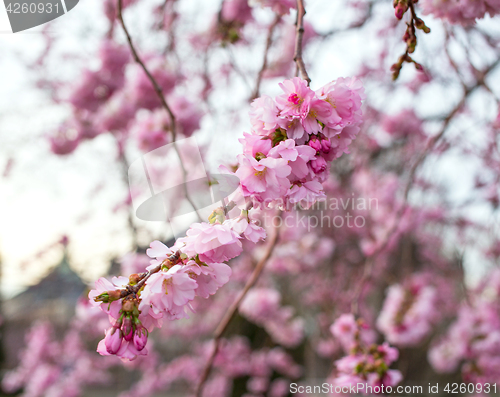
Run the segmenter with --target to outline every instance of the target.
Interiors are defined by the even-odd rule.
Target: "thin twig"
[[[121,175],[124,183],[128,188],[128,170],[130,166],[124,152],[120,146],[120,144],[117,139],[118,153],[118,157],[120,165],[120,169]],[[132,247],[137,247],[138,243],[137,234],[138,236],[137,228],[134,222],[134,214],[132,206],[128,206],[127,217],[127,221],[131,231],[132,243]],[[131,194],[129,189],[129,195]]]
[[[294,61],[297,66],[297,70],[300,71],[302,79],[306,81],[308,86],[310,84],[311,80],[307,73],[305,65],[302,54],[302,44],[304,32],[303,19],[306,12],[304,7],[303,0],[297,0],[297,10],[296,33],[296,39],[295,46]]]
[[[196,389],[195,397],[201,397],[204,385],[207,380],[213,365],[219,346],[221,338],[237,311],[239,306],[249,290],[254,286],[263,270],[268,260],[271,256],[278,241],[279,237],[279,227],[276,227],[263,257],[259,260],[245,286],[231,306],[228,308],[214,333],[214,344],[213,349],[205,366]],[[277,215],[281,217],[281,212]]]
[[[352,23],[348,26],[343,28],[336,28],[331,30],[324,33],[318,33],[323,39],[328,38],[337,34],[346,32],[357,29],[362,28],[368,20],[372,17],[373,13],[374,2],[370,2],[367,7],[366,13],[363,17]]]
[[[171,126],[170,132],[172,137],[172,143],[175,151],[178,157],[183,177],[183,190],[187,200],[193,208],[200,222],[202,221],[195,205],[188,193],[186,184],[187,174],[180,152],[176,144],[177,133],[176,132],[176,120],[175,116],[167,102],[161,88],[140,57],[137,52],[123,18],[122,11],[122,0],[118,0],[118,18],[125,34],[134,59],[141,67],[153,86],[156,93],[160,100],[163,107],[169,115]]]
[[[231,47],[227,47],[227,53],[229,57],[231,64],[231,65],[234,70],[241,78],[243,82],[248,88],[250,91],[251,89],[251,85],[247,78],[247,77],[244,72],[239,66],[233,51]]]
[[[263,75],[267,68],[268,62],[268,54],[273,42],[272,39],[274,31],[276,27],[279,23],[281,19],[281,15],[277,14],[273,22],[269,27],[266,42],[266,46],[264,51],[263,62],[258,74],[254,90],[250,99],[253,100],[259,96],[260,87]]]

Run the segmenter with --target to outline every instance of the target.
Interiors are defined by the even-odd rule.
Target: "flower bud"
[[[132,285],[132,286],[137,284],[143,277],[141,274],[136,273],[129,275],[129,284]]]
[[[415,20],[415,27],[422,30],[426,33],[430,33],[430,28],[427,27],[422,19],[418,18],[416,19]]]
[[[119,350],[121,346],[122,342],[122,333],[121,329],[113,327],[107,331],[104,341],[105,341],[105,343],[106,349],[109,354],[116,354]]]
[[[135,348],[139,351],[143,350],[145,347],[147,343],[148,333],[147,329],[145,328],[141,325],[139,325],[133,335],[133,341]]]
[[[120,299],[121,297],[121,290],[110,290],[112,291],[107,291],[99,295],[94,298],[94,301],[97,302],[109,303]]]
[[[401,2],[398,2],[397,6],[395,8],[395,15],[398,20],[401,20],[404,14],[408,9],[408,5]]]
[[[331,142],[327,139],[325,139],[321,141],[321,150],[324,154],[328,154],[330,152],[331,148]]]
[[[131,300],[126,300],[124,299],[122,303],[122,311],[126,313],[129,313],[133,311],[135,307],[135,303]]]
[[[123,337],[126,341],[130,341],[132,339],[133,335],[133,326],[131,318],[128,316],[124,319],[122,327],[123,333]]]
[[[415,36],[412,36],[406,41],[407,45],[408,53],[412,53],[414,52],[416,47],[417,41]]]
[[[310,165],[312,169],[315,173],[319,173],[323,172],[327,169],[327,165],[326,160],[322,157],[318,157],[317,159],[311,160]]]
[[[310,147],[317,151],[317,152],[321,150],[321,144],[319,140],[314,137],[313,137],[309,140],[308,144]]]

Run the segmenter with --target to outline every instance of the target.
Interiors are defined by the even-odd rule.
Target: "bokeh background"
[[[128,126],[117,130],[100,129],[90,140],[70,124],[75,115],[95,121],[104,114],[113,114],[113,104],[101,104],[105,109],[83,115],[73,98],[91,73],[103,73],[102,50],[104,42],[111,41],[127,47],[120,26],[105,14],[112,1],[82,0],[74,10],[51,23],[21,33],[0,35],[0,85],[0,235],[3,373],[19,364],[19,353],[27,344],[23,334],[39,320],[52,322],[59,339],[73,316],[78,299],[99,276],[122,273],[125,254],[142,253],[155,238],[165,242],[173,238],[169,225],[163,222],[146,222],[136,217],[131,206],[127,167],[145,152],[138,135],[131,126],[145,111],[137,108]],[[430,15],[423,17],[432,33],[418,33],[418,47],[413,57],[424,66],[424,74],[406,63],[398,80],[393,83],[389,69],[406,48],[401,40],[406,26],[395,18],[391,3],[386,1],[334,1],[307,1],[304,57],[315,89],[338,77],[360,75],[367,97],[364,107],[366,121],[350,155],[345,155],[332,170],[331,193],[336,197],[360,196],[348,182],[340,191],[335,184],[343,181],[344,170],[365,168],[396,179],[400,196],[410,166],[424,149],[426,140],[439,132],[448,114],[461,100],[464,87],[474,87],[480,79],[478,72],[498,62],[500,33],[498,18],[486,17],[470,28],[454,25]],[[174,95],[185,98],[201,116],[195,132],[207,170],[215,170],[220,163],[230,165],[240,148],[238,140],[250,127],[248,113],[274,13],[258,4],[251,11],[252,18],[236,23],[223,34],[214,28],[221,1],[170,0],[164,1],[141,0],[130,3],[124,16],[139,52],[147,57],[162,59],[174,81]],[[466,106],[455,113],[444,138],[417,171],[418,188],[410,192],[409,203],[423,211],[436,210],[439,225],[429,227],[441,238],[439,252],[461,274],[448,280],[472,288],[498,264],[498,255],[491,253],[499,238],[498,217],[499,191],[497,162],[487,161],[483,154],[491,147],[499,128],[500,68],[494,66],[486,75],[485,84],[467,96]],[[293,9],[278,23],[269,52],[269,62],[259,92],[274,96],[281,92],[277,83],[294,75],[293,53],[295,13]],[[321,377],[330,367],[329,358],[303,358],[297,360],[311,372],[309,378]],[[91,395],[126,390],[132,383],[118,370],[120,380],[92,389]],[[67,154],[54,153],[54,136],[79,142]],[[262,327],[239,322],[232,333],[247,332],[247,339],[258,338]],[[366,195],[379,199],[382,208],[392,190],[381,183],[382,190],[368,189]],[[411,111],[413,116],[403,117],[392,131],[385,120],[403,111]],[[284,297],[290,292],[292,274],[286,274],[279,289]],[[133,80],[138,71],[130,60],[124,73],[126,81]],[[308,328],[316,321],[303,313],[305,335],[315,334]],[[417,362],[426,362],[427,341],[414,357]],[[309,245],[307,235],[299,235],[291,246]],[[352,236],[361,252],[368,237]],[[384,214],[370,214],[373,223],[384,224]],[[385,271],[396,279],[405,278],[390,267]],[[169,348],[163,357],[174,357],[180,348]],[[193,333],[193,339],[205,340],[210,333],[208,325],[203,337]],[[235,20],[245,12],[243,6],[235,12]],[[414,116],[418,121],[411,125],[403,125]],[[434,378],[426,372],[419,381]],[[326,309],[334,319],[337,309]],[[295,306],[292,298],[283,298],[286,303]],[[183,220],[186,229],[193,218]],[[237,284],[229,288],[232,293],[238,290]],[[497,148],[490,155],[498,159]]]

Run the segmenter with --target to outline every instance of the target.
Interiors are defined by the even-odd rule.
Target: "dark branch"
[[[296,33],[296,41],[295,46],[294,61],[297,66],[297,71],[300,72],[302,79],[306,81],[308,86],[310,84],[311,80],[307,73],[305,65],[302,54],[302,45],[304,32],[303,19],[306,12],[304,7],[303,0],[297,0],[297,10]]]
[[[187,173],[181,157],[180,152],[176,144],[176,139],[177,135],[176,130],[176,120],[175,116],[167,102],[161,88],[140,57],[132,41],[132,39],[125,24],[122,13],[122,0],[118,0],[118,18],[125,34],[134,59],[141,67],[153,86],[155,91],[159,98],[163,107],[169,115],[171,126],[170,132],[172,136],[172,142],[175,150],[178,156],[181,169],[183,176],[184,182],[186,182]],[[194,203],[188,193],[186,183],[183,183],[183,190],[187,200],[193,208],[201,222],[202,220]]]

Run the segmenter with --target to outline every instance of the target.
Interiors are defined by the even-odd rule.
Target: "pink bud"
[[[326,154],[328,154],[330,152],[331,148],[331,144],[329,140],[327,139],[325,139],[321,141],[321,151]]]
[[[122,332],[121,330],[114,327],[111,327],[107,332],[104,341],[106,348],[107,352],[110,354],[116,354],[119,350],[121,346],[122,342]]]
[[[130,318],[131,317],[125,317],[122,327],[123,332],[123,336],[126,341],[128,341],[132,340],[133,334],[133,329],[132,322]]]
[[[311,160],[310,165],[312,169],[315,173],[319,173],[323,172],[327,169],[327,165],[326,160],[322,157],[318,157],[317,159]]]
[[[139,351],[143,350],[147,344],[148,332],[144,327],[140,326],[138,326],[136,331],[133,336],[133,341],[135,348]]]
[[[309,146],[317,151],[319,151],[321,148],[321,142],[314,137],[310,139],[308,143]]]
[[[408,9],[407,5],[399,3],[398,4],[395,9],[395,15],[397,19],[401,20],[404,14],[407,10]]]

